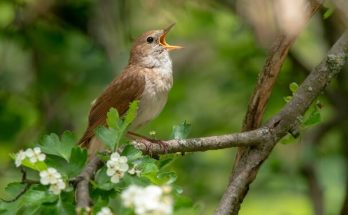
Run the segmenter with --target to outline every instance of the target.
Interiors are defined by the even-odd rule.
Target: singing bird
[[[94,131],[97,126],[102,125],[106,125],[106,115],[110,108],[116,108],[120,116],[124,115],[127,111],[131,102],[136,100],[140,101],[136,117],[127,130],[132,131],[142,126],[159,115],[167,101],[168,93],[173,85],[172,64],[169,54],[170,51],[182,48],[181,46],[170,45],[165,41],[166,36],[174,24],[173,24],[163,30],[153,30],[144,33],[136,39],[132,47],[128,64],[124,70],[117,76],[93,103],[89,115],[89,120],[87,129],[79,142],[80,145],[88,148],[89,156],[93,156],[97,152],[102,150],[102,145],[99,141],[95,140],[95,136]]]

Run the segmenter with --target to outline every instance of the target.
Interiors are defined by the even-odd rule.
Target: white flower
[[[41,149],[38,147],[36,147],[33,149],[30,148],[25,151],[26,157],[29,158],[30,162],[35,163],[38,161],[44,161],[46,157],[46,155],[42,153],[41,154]]]
[[[26,157],[26,153],[22,150],[21,150],[16,154],[15,159],[15,163],[16,167],[19,167],[22,163],[22,162]]]
[[[107,167],[107,175],[111,177],[111,182],[114,183],[119,183],[120,179],[124,176],[124,173],[128,171],[129,167],[127,163],[128,159],[124,156],[120,156],[117,152],[111,153],[110,160],[108,160],[106,165]]]
[[[65,189],[66,187],[66,185],[62,179],[60,179],[56,182],[58,183],[51,184],[49,188],[49,192],[50,191],[55,194],[58,195],[62,192],[61,191]]]
[[[111,212],[110,208],[106,207],[104,207],[95,215],[113,215],[112,210]]]
[[[47,168],[49,169],[40,172],[40,183],[44,185],[50,185],[49,190],[50,191],[55,194],[57,195],[61,194],[59,193],[66,188],[66,185],[62,178],[61,174],[55,169],[53,168]]]
[[[61,175],[56,169],[52,168],[47,168],[49,169],[40,172],[40,183],[44,185],[53,184],[57,183],[60,178],[61,180]]]
[[[147,215],[151,214],[162,215],[169,215],[173,213],[173,201],[171,196],[165,193],[163,189],[168,190],[168,187],[161,187],[153,185],[148,186],[144,188],[136,185],[132,185],[122,192],[121,197],[124,206],[129,207],[134,207],[135,213],[138,215]]]

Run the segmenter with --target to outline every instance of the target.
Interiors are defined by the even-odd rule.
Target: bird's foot
[[[145,146],[145,149],[148,154],[151,154],[151,144],[148,143],[152,143],[157,144],[164,150],[165,155],[168,151],[168,145],[164,141],[151,138],[138,134],[137,134],[133,132],[128,132],[128,135],[134,138]]]

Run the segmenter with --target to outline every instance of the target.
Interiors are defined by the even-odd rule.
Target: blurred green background
[[[52,132],[60,134],[65,130],[71,130],[79,137],[86,127],[90,104],[113,78],[126,66],[133,39],[144,31],[163,28],[174,22],[178,23],[167,38],[168,43],[185,46],[183,50],[171,53],[174,67],[174,85],[165,108],[159,117],[138,132],[146,135],[151,131],[156,131],[156,137],[166,139],[170,138],[172,126],[187,120],[193,125],[190,137],[216,135],[239,131],[258,73],[262,69],[267,53],[267,47],[257,38],[253,27],[246,19],[239,15],[234,1],[195,0],[191,1],[125,0],[0,0],[0,196],[6,198],[4,188],[8,182],[21,178],[8,154],[25,147],[33,146],[42,135]],[[240,214],[245,215],[265,214],[272,215],[301,215],[316,214],[312,202],[320,202],[325,214],[339,214],[346,197],[348,144],[348,66],[321,96],[321,124],[300,130],[300,138],[287,137],[277,147],[261,169],[242,206]],[[305,76],[322,58],[338,36],[343,24],[335,11],[327,18],[323,18],[328,9],[322,9],[311,21],[295,43],[283,67],[265,114],[265,121],[279,111],[285,103],[283,98],[291,94],[288,86],[292,82],[301,83]],[[195,208],[182,210],[177,214],[212,214],[226,186],[235,155],[235,149],[188,154],[177,158],[174,165],[179,176],[178,184],[184,188],[184,194],[195,202]]]

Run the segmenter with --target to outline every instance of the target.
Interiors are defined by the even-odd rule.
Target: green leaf
[[[98,126],[95,130],[95,133],[98,139],[104,143],[109,149],[113,150],[117,142],[119,133],[115,129],[111,128],[106,128],[102,126]]]
[[[30,162],[28,158],[27,158],[22,161],[22,166],[24,166],[31,169],[38,171],[42,171],[47,169],[47,166],[45,162],[39,161],[35,163]]]
[[[159,183],[163,184],[163,183],[167,184],[171,184],[175,182],[177,178],[177,176],[175,172],[171,171],[169,172],[162,172],[158,173],[157,178],[159,181]]]
[[[311,110],[310,111],[308,117],[305,118],[307,119],[305,119],[303,124],[307,126],[316,124],[320,122],[321,120],[321,115],[318,109],[318,107],[317,109],[316,107]]]
[[[40,143],[40,147],[43,152],[47,154],[50,154],[59,156],[63,158],[67,161],[69,160],[71,152],[71,150],[75,145],[75,141],[73,136],[71,132],[64,132],[62,136],[62,141],[60,141],[58,136],[57,135],[53,133],[49,135],[44,136]]]
[[[108,127],[116,129],[118,128],[118,124],[117,124],[120,119],[119,120],[119,115],[116,109],[114,108],[112,108],[108,111],[107,116],[107,123]]]
[[[67,174],[69,177],[73,177],[78,176],[84,167],[86,163],[88,155],[87,154],[87,150],[79,147],[74,147],[71,152],[71,156],[69,162],[69,164],[67,168]]]
[[[122,155],[127,157],[130,162],[140,158],[142,157],[142,152],[134,147],[133,145],[129,144],[127,145],[126,145],[122,152]]]
[[[173,126],[172,137],[175,139],[183,139],[187,138],[188,135],[191,129],[191,124],[186,122],[185,120],[184,122],[178,125]]]
[[[70,179],[79,175],[86,163],[88,155],[86,150],[76,146],[72,150],[71,154],[70,159],[68,162],[62,158],[55,155],[48,155],[46,159],[46,161],[47,165],[56,169],[65,177],[67,177]]]
[[[124,128],[128,127],[128,126],[135,118],[137,114],[138,106],[139,102],[137,101],[132,101],[134,102],[130,103],[129,108],[125,116],[123,126]]]
[[[292,98],[292,96],[287,96],[283,98],[286,103],[288,103]]]
[[[156,164],[156,160],[153,159],[148,157],[144,157],[140,160],[139,160],[140,162],[137,167],[138,168],[141,170],[141,175],[147,175],[156,174],[159,170],[159,169]]]
[[[76,214],[74,204],[73,206],[74,198],[74,192],[63,192],[60,196],[60,197],[55,207],[56,207],[57,211],[59,215],[72,215]]]
[[[14,198],[25,189],[26,185],[26,184],[19,182],[15,182],[8,184],[5,189],[5,190],[9,195],[12,200]]]
[[[104,167],[100,169],[97,173],[95,177],[95,181],[96,183],[98,188],[104,190],[109,190],[113,189],[114,185],[110,180],[110,178],[106,173],[107,169],[105,165]]]
[[[289,88],[293,94],[296,92],[299,86],[298,85],[296,82],[292,82],[289,86]]]

